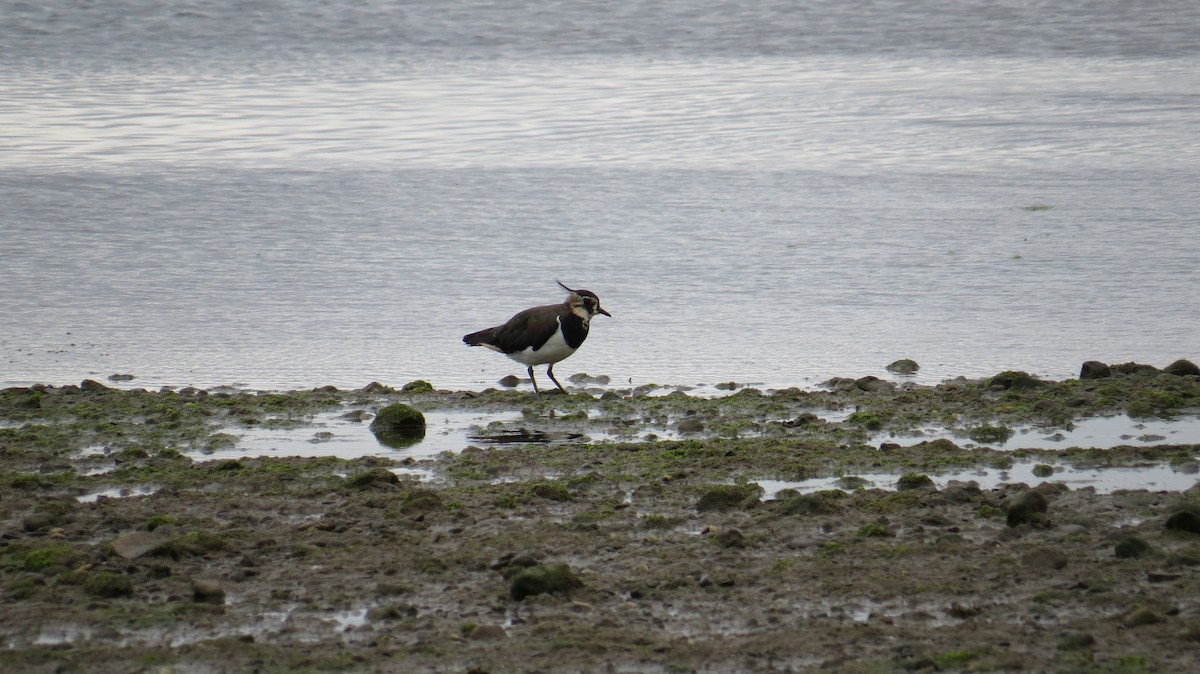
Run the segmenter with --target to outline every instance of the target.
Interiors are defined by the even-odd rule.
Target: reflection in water
[[[345,459],[373,456],[420,460],[434,457],[443,452],[458,452],[469,445],[485,442],[500,448],[510,439],[515,442],[576,441],[584,438],[572,433],[549,433],[512,428],[522,420],[521,413],[494,414],[486,411],[426,411],[427,435],[396,448],[377,438],[366,424],[348,420],[339,411],[316,416],[313,427],[285,429],[254,428],[228,432],[240,436],[234,446],[208,454],[193,454],[194,461],[257,456],[334,456]],[[1074,488],[1091,486],[1104,493],[1116,489],[1186,490],[1199,480],[1193,466],[1152,465],[1129,467],[1100,467],[1060,465],[1050,458],[1016,460],[1006,468],[980,468],[931,476],[941,488],[952,480],[979,482],[985,488],[1012,482],[1040,483],[1047,480],[1065,483]],[[1108,449],[1122,445],[1191,444],[1200,443],[1200,417],[1188,417],[1175,420],[1137,420],[1122,416],[1081,419],[1072,431],[1039,432],[1024,428],[1014,436],[1012,447],[1050,450],[1077,447]],[[759,480],[769,496],[787,487],[805,492],[838,488],[873,488],[894,489],[899,476],[885,473],[815,479],[798,482]],[[951,430],[930,428],[924,436],[901,439],[906,445],[941,437],[957,439]],[[627,442],[637,439],[590,430],[587,439],[593,442]],[[394,469],[399,474],[409,474],[419,479],[432,479],[431,471],[413,465]],[[1053,464],[1053,474],[1043,475],[1034,472],[1037,464]],[[667,429],[658,429],[664,437],[671,434]]]

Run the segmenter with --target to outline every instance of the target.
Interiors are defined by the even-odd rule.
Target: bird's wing
[[[562,305],[549,305],[525,310],[517,314],[506,323],[496,328],[494,335],[494,344],[505,353],[519,352],[532,346],[536,351],[544,345],[558,328],[558,315]],[[552,308],[555,311],[545,311]]]

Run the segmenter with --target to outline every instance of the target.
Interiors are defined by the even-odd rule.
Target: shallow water
[[[1065,449],[1073,447],[1108,449],[1119,446],[1148,446],[1164,444],[1200,444],[1200,416],[1184,415],[1172,419],[1142,418],[1136,419],[1123,415],[1076,419],[1066,428],[1053,427],[1021,426],[1011,429],[1014,434],[1004,441],[977,443],[971,440],[967,429],[947,429],[932,426],[921,430],[918,434],[905,435],[879,434],[876,440],[907,445],[943,438],[951,440],[963,447],[986,446],[996,449]]]
[[[498,415],[486,412],[441,410],[426,413],[427,434],[409,447],[395,448],[380,444],[366,423],[343,419],[340,412],[318,415],[311,426],[286,429],[227,429],[237,439],[233,446],[213,452],[188,454],[197,461],[265,456],[280,457],[308,457],[333,456],[344,460],[372,456],[412,460],[415,464],[395,468],[395,472],[421,480],[437,480],[437,474],[419,463],[445,452],[458,452],[468,445],[489,445],[481,436],[520,428],[520,413]],[[1059,481],[1073,488],[1091,487],[1104,494],[1119,489],[1185,491],[1200,482],[1194,466],[1174,466],[1164,463],[1122,467],[1057,464],[1053,458],[1019,459],[1008,468],[982,468],[931,475],[940,489],[951,481],[975,481],[987,490],[1005,483]],[[997,449],[1066,449],[1074,447],[1104,449],[1127,445],[1200,444],[1200,417],[1182,417],[1178,419],[1135,419],[1119,415],[1078,420],[1073,430],[1022,428],[1006,444],[986,443]],[[797,481],[758,480],[769,498],[785,487],[807,492],[838,488],[838,477]],[[885,441],[909,444],[945,437],[967,448],[975,445],[964,441],[957,430],[930,428],[922,436],[886,437]],[[867,488],[894,489],[900,474],[881,473],[857,475],[868,481]],[[582,441],[609,442],[638,439],[589,429]],[[1034,466],[1047,463],[1055,467],[1053,475],[1047,477],[1034,475]],[[650,428],[646,431],[666,440],[679,436],[667,428]],[[124,496],[111,490],[101,493],[109,497]],[[95,501],[96,493],[86,497]]]
[[[459,336],[560,298],[554,279],[596,291],[615,318],[598,318],[589,342],[558,371],[604,374],[623,384],[708,384],[732,380],[768,387],[813,386],[832,376],[880,375],[892,360],[907,356],[921,362],[920,383],[1018,368],[1055,379],[1075,376],[1084,359],[1152,363],[1199,357],[1195,219],[1200,199],[1200,70],[1199,9],[1192,2],[1095,3],[1068,13],[1025,3],[870,3],[870,10],[830,3],[698,7],[681,1],[626,8],[410,3],[402,7],[287,0],[259,3],[165,5],[126,0],[99,7],[54,0],[0,12],[0,298],[0,386],[134,374],[129,387],[244,385],[272,390],[428,379],[440,388],[482,388],[524,369],[491,352],[463,347]]]
[[[1050,463],[1055,469],[1050,476],[1039,476],[1034,473],[1034,466],[1047,464],[1045,457],[1035,460],[1021,460],[1006,468],[984,468],[929,475],[938,489],[943,489],[951,482],[975,482],[983,489],[995,489],[1001,485],[1022,483],[1036,485],[1046,482],[1061,483],[1072,489],[1092,488],[1098,493],[1111,493],[1118,490],[1186,491],[1200,484],[1200,476],[1195,469],[1161,464],[1131,467],[1075,467]],[[840,476],[799,481],[755,480],[765,491],[763,498],[772,499],[783,489],[792,489],[804,493],[843,488],[839,485]],[[865,480],[864,488],[894,490],[901,474],[878,473],[854,475]]]

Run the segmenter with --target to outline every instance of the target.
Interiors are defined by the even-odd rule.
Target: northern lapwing
[[[526,365],[536,394],[540,392],[534,374],[533,365],[548,364],[547,374],[561,392],[567,391],[553,375],[553,365],[573,354],[585,340],[589,331],[590,321],[597,313],[611,317],[610,313],[601,307],[598,296],[588,290],[574,290],[556,281],[570,295],[562,304],[533,307],[520,312],[503,324],[466,335],[462,339],[468,346],[483,346],[504,354],[516,361]]]

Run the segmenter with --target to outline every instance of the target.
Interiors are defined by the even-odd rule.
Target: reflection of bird
[[[547,374],[562,393],[567,391],[555,377],[552,370],[554,364],[572,355],[587,338],[591,318],[597,314],[612,315],[601,307],[598,296],[588,290],[572,290],[558,281],[559,286],[570,294],[562,304],[535,307],[519,312],[502,325],[489,328],[464,336],[463,341],[470,346],[483,346],[505,354],[514,360],[526,365],[536,393],[539,392],[533,370],[534,365],[548,364]]]

